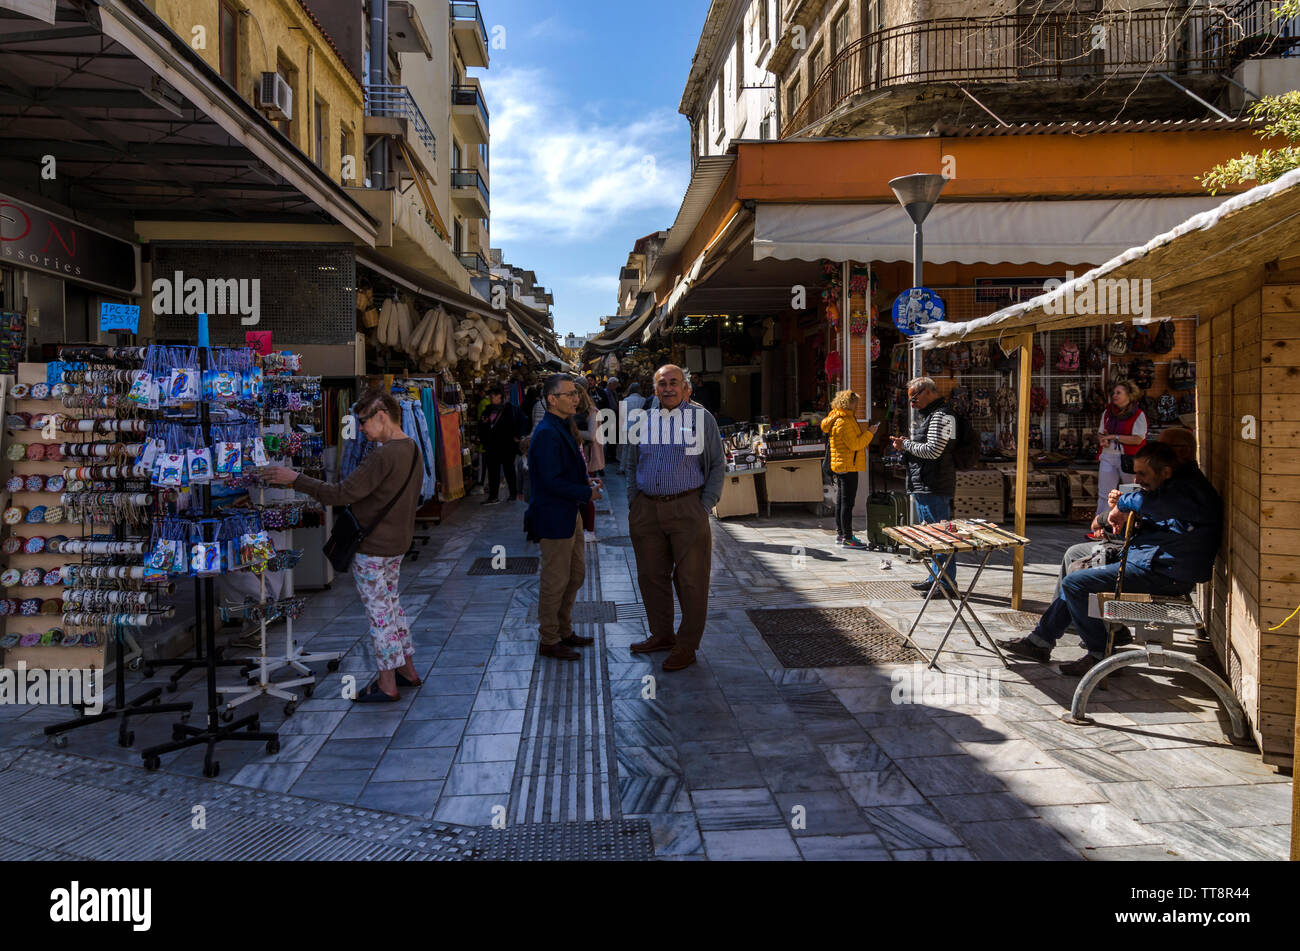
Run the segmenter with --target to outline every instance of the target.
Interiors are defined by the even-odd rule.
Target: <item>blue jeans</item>
[[[1099,657],[1105,654],[1108,639],[1102,620],[1088,616],[1089,594],[1115,591],[1120,565],[1115,564],[1073,572],[1066,576],[1060,585],[1060,593],[1045,612],[1030,636],[1048,646],[1053,646],[1072,621],[1088,652]],[[1194,587],[1193,583],[1176,582],[1166,577],[1130,565],[1125,571],[1124,590],[1129,592],[1168,595],[1189,593]]]
[[[913,493],[913,498],[916,506],[918,521],[928,523],[947,521],[951,518],[951,499],[943,495],[931,493]],[[956,571],[955,554],[945,557],[940,556],[934,560],[944,565],[943,572],[949,583],[956,589]],[[929,577],[933,580],[934,574],[932,569]]]

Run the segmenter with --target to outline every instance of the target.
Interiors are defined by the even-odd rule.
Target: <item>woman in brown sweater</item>
[[[327,505],[349,505],[363,530],[374,525],[359,547],[351,571],[368,616],[379,673],[376,679],[354,698],[358,702],[398,701],[398,686],[414,687],[422,684],[414,666],[409,624],[399,601],[398,586],[401,562],[410,546],[421,484],[420,472],[421,454],[418,445],[401,430],[401,408],[392,396],[377,389],[363,394],[355,406],[355,418],[367,439],[380,444],[343,483],[320,482],[284,467],[270,467],[265,474],[269,482],[287,484]],[[377,522],[382,510],[392,502],[390,510]]]

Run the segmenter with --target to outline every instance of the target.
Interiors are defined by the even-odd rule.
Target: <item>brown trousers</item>
[[[681,625],[676,634],[678,644],[693,651],[699,648],[706,622],[711,565],[711,529],[709,514],[696,492],[671,501],[659,502],[639,493],[632,501],[629,512],[629,529],[637,564],[638,579],[651,637],[669,637],[673,635],[673,594],[675,588],[682,615]]]
[[[567,539],[540,539],[541,553],[538,610],[540,643],[551,646],[574,633],[571,620],[572,607],[585,579],[585,545],[582,517],[579,512],[576,519],[574,535]]]

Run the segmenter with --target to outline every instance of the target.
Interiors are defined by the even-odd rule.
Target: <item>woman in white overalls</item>
[[[1148,423],[1146,416],[1137,403],[1141,392],[1131,380],[1120,380],[1112,387],[1111,402],[1104,411],[1099,430],[1101,447],[1099,455],[1098,492],[1097,515],[1104,515],[1109,512],[1108,496],[1122,481],[1133,481],[1123,477],[1122,464],[1123,457],[1135,455],[1146,442]]]

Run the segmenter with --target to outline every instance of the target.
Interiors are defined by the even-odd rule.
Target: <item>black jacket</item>
[[[917,424],[910,439],[904,442],[904,456],[907,467],[907,490],[912,493],[935,494],[950,498],[955,495],[956,479],[955,447],[957,436],[957,420],[943,398],[937,398],[919,413]]]
[[[485,409],[479,423],[479,437],[486,451],[504,455],[514,455],[517,451],[517,440],[527,434],[527,423],[518,409],[511,403],[504,401],[499,407],[489,406]],[[492,414],[499,410],[494,420]]]

